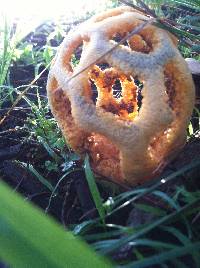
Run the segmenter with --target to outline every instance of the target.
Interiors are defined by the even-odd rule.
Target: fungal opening
[[[102,71],[111,67],[107,62],[101,62],[103,63],[98,63],[96,64]]]
[[[63,91],[61,87],[60,88],[57,79],[53,76],[50,81],[49,84],[49,96],[48,96],[51,103],[53,115],[59,117],[57,118],[63,118],[63,121],[59,119],[58,120],[62,129],[64,126],[63,122],[67,123],[69,124],[72,120],[71,107],[71,103],[69,99]],[[65,117],[65,121],[64,119]]]
[[[148,41],[147,40],[145,37],[145,35],[137,34],[133,35],[128,41],[128,44],[131,50],[144,53],[147,54],[151,52],[152,50],[152,44]]]
[[[121,41],[128,33],[129,32],[124,32],[122,33],[117,33],[112,36],[111,40],[117,43],[121,42]],[[129,45],[126,39],[121,45],[124,46],[129,47]]]
[[[103,64],[103,68],[101,70],[100,65],[96,65],[92,68],[88,74],[92,93],[92,101],[97,107],[101,107],[104,111],[112,113],[120,118],[119,119],[131,121],[134,119],[142,105],[142,94],[141,92],[143,85],[138,79],[134,79],[130,76],[127,76],[119,71],[115,68],[111,67],[107,64],[107,65]],[[105,68],[106,65],[109,68]]]
[[[72,69],[73,71],[75,67],[79,64],[82,54],[83,47],[83,43],[81,42],[82,43],[78,45],[73,51],[73,52],[71,56],[70,63]]]
[[[147,32],[145,31],[146,32],[142,32],[139,34],[135,34],[131,37],[122,43],[121,46],[127,47],[133,51],[141,52],[145,54],[147,54],[153,51],[153,46],[151,41],[149,37]],[[119,32],[114,34],[110,39],[116,43],[117,43],[121,42],[124,37],[130,33],[130,32],[126,31],[128,32]]]
[[[121,83],[119,79],[117,79],[114,81],[114,85],[112,86],[113,92],[113,96],[117,99],[122,98],[122,90]]]
[[[144,85],[143,82],[142,82],[136,77],[135,79],[134,77],[134,82],[137,87],[136,96],[137,94],[136,100],[137,98],[137,108],[138,114],[142,106],[142,98],[143,100],[142,90]]]
[[[92,94],[90,95],[93,97],[91,97],[94,104],[96,105],[97,100],[98,96],[98,92],[96,84],[91,79],[89,80]]]

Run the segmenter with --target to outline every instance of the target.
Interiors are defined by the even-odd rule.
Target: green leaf
[[[101,198],[100,194],[97,187],[93,173],[90,167],[89,161],[89,157],[90,156],[86,155],[84,163],[85,173],[89,188],[93,199],[96,207],[100,216],[101,219],[104,224],[105,222],[105,212]]]
[[[89,268],[97,267],[101,268],[104,267],[106,268],[112,266],[107,261],[94,253],[84,242],[77,239],[69,232],[64,230],[52,219],[42,214],[40,210],[34,207],[30,204],[24,201],[18,194],[11,191],[5,184],[1,182],[0,187],[0,259],[7,263],[12,267],[18,268],[27,267],[34,267],[41,268],[46,267],[51,268],[71,267],[82,268],[83,264]]]

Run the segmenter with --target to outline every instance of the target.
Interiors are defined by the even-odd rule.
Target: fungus
[[[185,143],[186,139],[186,130],[192,111],[194,103],[194,87],[191,75],[184,60],[176,47],[177,39],[166,31],[152,25],[146,25],[142,30],[111,52],[99,60],[97,64],[92,64],[116,44],[123,37],[149,18],[128,7],[120,7],[103,13],[92,18],[67,35],[60,47],[50,70],[47,86],[48,96],[52,112],[60,127],[64,136],[73,149],[82,156],[86,153],[90,155],[91,166],[96,173],[121,184],[133,186],[144,182],[160,174],[167,161],[173,159]],[[80,60],[76,66],[72,66],[71,60],[78,47],[82,48]],[[81,70],[85,70],[76,76]]]

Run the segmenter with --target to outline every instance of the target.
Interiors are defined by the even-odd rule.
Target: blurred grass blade
[[[109,263],[98,256],[83,242],[74,237],[71,233],[63,230],[56,222],[44,215],[37,209],[25,201],[17,194],[12,192],[5,184],[1,182],[0,187],[0,259],[15,268],[30,267],[44,268],[45,267],[52,268],[71,267],[82,268],[83,266],[90,268],[112,267]]]
[[[101,219],[104,224],[105,222],[105,212],[101,198],[100,194],[97,187],[93,173],[90,167],[89,161],[89,157],[90,156],[86,155],[84,163],[85,173],[86,177],[89,187],[90,191],[96,207],[97,209]]]
[[[185,245],[187,246],[182,247],[178,247],[176,248],[163,253],[157,254],[151,257],[148,257],[142,260],[131,263],[127,265],[122,266],[120,267],[127,268],[137,268],[150,267],[154,267],[155,265],[163,263],[167,261],[171,261],[172,259],[176,258],[189,254],[193,251],[194,251],[198,252],[200,249],[200,242],[196,242],[196,243]]]

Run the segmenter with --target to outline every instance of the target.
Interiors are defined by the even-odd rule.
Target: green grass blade
[[[166,211],[157,207],[153,207],[152,205],[142,204],[135,204],[135,207],[140,210],[145,211],[143,212],[149,213],[156,216],[164,216],[166,215]]]
[[[84,223],[78,224],[76,225],[73,230],[73,234],[76,235],[83,235],[88,232],[91,228],[92,230],[92,227],[97,226],[96,223],[96,221],[94,220],[89,220],[87,221],[82,222]]]
[[[178,239],[182,244],[186,246],[187,245],[190,243],[190,239],[182,233],[176,228],[174,227],[164,226],[162,227],[161,228],[161,229],[170,233]],[[196,267],[200,267],[200,251],[197,255],[197,252],[193,251],[195,252],[191,252],[191,254],[193,257],[195,264],[196,262]]]
[[[166,243],[158,241],[147,239],[137,239],[139,240],[135,240],[132,244],[136,247],[137,246],[146,246],[151,247],[155,249],[156,248],[161,249],[159,248],[163,249],[164,248],[169,249],[173,249],[177,247],[175,245],[170,243]]]
[[[46,150],[51,157],[57,162],[55,163],[60,163],[63,159],[57,154],[56,153],[42,137],[38,136],[38,140],[41,144],[42,145],[43,145]]]
[[[162,24],[158,22],[156,22],[156,24],[157,26],[166,30],[167,30],[173,34],[177,35],[181,38],[185,37],[189,38],[194,41],[199,40],[200,40],[200,36],[196,35],[186,31],[180,29],[175,27],[171,27],[165,24]]]
[[[174,244],[166,243],[159,241],[147,239],[137,239],[139,240],[135,240],[129,245],[131,245],[135,248],[137,248],[139,246],[151,247],[152,248],[155,250],[155,249],[159,249],[163,250],[164,249],[173,249],[178,247]],[[117,239],[107,239],[109,240],[101,241],[100,241],[93,243],[93,245],[96,249],[100,250],[106,247],[107,248],[108,248],[114,244],[117,243]]]
[[[44,178],[31,164],[23,163],[25,162],[20,162],[18,161],[19,164],[23,167],[30,171],[31,173],[35,175],[38,180],[44,185],[52,192],[54,191],[54,188],[49,181]]]
[[[170,197],[170,196],[163,192],[159,191],[154,191],[153,194],[161,198],[171,206],[171,208],[173,208],[177,210],[181,207]]]
[[[177,219],[175,218],[183,216],[183,212],[184,213],[191,209],[195,206],[199,204],[200,200],[200,199],[197,200],[189,204],[184,206],[180,209],[179,210],[169,214],[157,220],[135,233],[126,237],[122,238],[107,249],[103,250],[102,249],[102,253],[106,254],[114,252],[115,250],[128,243],[142,236],[147,234],[147,233],[160,226],[163,224],[165,224],[172,220]]]
[[[100,216],[101,219],[103,223],[105,222],[104,217],[105,219],[105,212],[101,198],[100,194],[97,187],[93,173],[90,167],[89,161],[89,157],[90,156],[86,155],[84,163],[85,173],[86,177],[89,187],[90,191],[96,207]]]
[[[160,228],[170,233],[178,239],[183,245],[187,245],[190,241],[188,237],[187,237],[183,234],[176,228],[174,227],[164,226]]]
[[[178,6],[184,6],[188,8],[193,9],[196,11],[200,11],[200,4],[199,2],[190,0],[191,1],[177,0],[170,0],[166,1],[169,3],[176,4]]]
[[[18,268],[27,267],[33,267],[42,268],[46,267],[51,268],[71,267],[82,268],[83,266],[90,268],[96,267],[103,268],[112,267],[107,261],[98,256],[83,242],[74,237],[71,233],[63,230],[55,221],[41,213],[41,211],[23,200],[17,193],[13,193],[5,184],[1,182],[0,187],[0,259],[7,263],[12,267]]]
[[[117,212],[133,202],[152,192],[164,183],[161,182],[161,179],[166,181],[164,182],[166,183],[175,179],[179,176],[180,176],[192,169],[200,165],[200,159],[198,159],[194,161],[187,165],[172,173],[166,177],[160,177],[159,181],[153,184],[144,190],[140,190],[142,191],[136,195],[133,195],[127,202],[126,197],[127,199],[127,193],[124,194],[125,198],[124,198],[126,201],[122,204],[115,208],[110,212],[106,215],[109,216]],[[123,198],[123,193],[121,196],[121,202]],[[131,192],[130,190],[130,196],[131,194],[132,190]]]
[[[50,207],[51,203],[51,202],[54,196],[57,195],[57,190],[60,184],[69,174],[73,172],[73,170],[70,170],[64,174],[58,181],[55,186],[49,198],[49,201],[47,206],[45,210],[45,211],[47,214]]]
[[[127,268],[138,268],[149,267],[153,267],[157,264],[159,264],[163,263],[167,261],[170,261],[175,258],[183,256],[187,254],[189,254],[193,251],[199,251],[200,249],[200,242],[195,242],[197,243],[189,244],[186,246],[182,247],[178,247],[176,248],[163,253],[157,254],[151,257],[148,257],[142,260],[131,263],[127,265],[122,266],[120,267]]]

